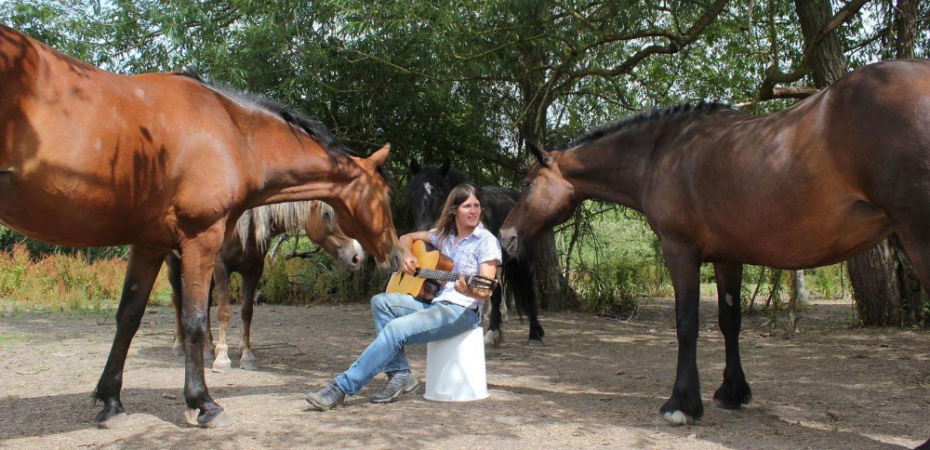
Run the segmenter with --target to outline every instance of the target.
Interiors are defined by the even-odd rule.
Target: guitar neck
[[[447,282],[453,281],[457,281],[461,275],[456,273],[432,269],[420,268],[417,273],[418,277]],[[467,282],[471,280],[473,276],[467,275],[465,277]]]

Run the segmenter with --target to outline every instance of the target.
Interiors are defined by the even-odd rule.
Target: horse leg
[[[519,276],[516,280],[518,284],[513,291],[516,297],[516,301],[523,305],[523,308],[527,313],[529,321],[529,339],[527,345],[533,347],[544,347],[543,337],[545,333],[541,325],[538,320],[538,307],[537,300],[533,284],[532,269],[528,263],[518,260],[516,266]]]
[[[182,291],[180,257],[174,252],[169,252],[165,260],[168,272],[168,280],[172,287],[172,304],[175,312],[176,320],[176,324],[172,351],[177,356],[182,356],[184,353],[181,324],[182,322],[182,306],[183,300]],[[212,338],[212,334],[208,326],[207,332],[206,343],[204,347],[204,360],[213,360],[214,356]],[[208,324],[209,322],[209,313],[208,315]]]
[[[490,301],[491,305],[488,331],[485,336],[485,344],[494,347],[499,347],[503,342],[503,336],[501,328],[501,310],[502,290],[499,285],[492,293]]]
[[[208,327],[209,291],[218,252],[223,240],[223,231],[219,225],[182,244],[181,260],[183,287],[182,322],[185,356],[185,401],[188,408],[187,419],[190,424],[208,427],[223,427],[231,424],[232,420],[225,414],[223,408],[215,402],[209,395],[204,376],[204,341]]]
[[[228,355],[227,332],[228,323],[231,317],[231,310],[229,297],[228,280],[229,274],[227,268],[219,257],[213,272],[214,287],[213,291],[217,302],[217,316],[219,324],[219,340],[215,347],[216,356],[212,366],[212,372],[225,373],[231,371],[231,361]],[[209,343],[205,343],[205,348],[209,348]],[[210,330],[209,319],[207,329]],[[208,302],[208,311],[210,306]]]
[[[240,368],[244,370],[258,370],[259,366],[251,349],[250,333],[253,311],[254,300],[256,296],[257,287],[263,271],[264,265],[263,257],[262,260],[257,262],[247,273],[243,275],[243,301],[241,309],[242,327],[242,336],[240,342]]]
[[[213,361],[216,359],[214,350],[215,346],[212,331],[212,312],[211,308],[214,303],[213,298],[213,293],[215,285],[211,277],[210,288],[209,286],[206,313],[206,334],[205,334],[203,351],[204,357],[204,361]]]
[[[118,427],[126,423],[127,417],[120,399],[123,371],[130,344],[140,325],[150,293],[165,257],[165,251],[132,246],[129,261],[120,302],[116,317],[117,330],[106,365],[93,395],[94,399],[102,402],[103,408],[97,415],[95,419],[102,428]]]
[[[739,349],[739,335],[741,324],[741,304],[740,299],[743,264],[715,263],[714,266],[718,290],[719,325],[725,339],[726,361],[722,385],[714,394],[716,404],[720,407],[728,409],[739,409],[744,404],[748,404],[751,399],[751,391],[744,374],[741,364]]]
[[[181,283],[181,279],[180,258],[173,252],[169,252],[166,257],[165,261],[167,268],[167,276],[172,289],[172,304],[174,308],[176,319],[176,324],[174,336],[173,353],[177,356],[183,355],[183,345],[181,325],[181,309],[182,301],[181,294],[182,290]]]
[[[668,423],[675,426],[690,424],[703,417],[703,407],[700,394],[699,376],[697,366],[697,345],[699,320],[700,270],[701,258],[699,253],[683,246],[664,244],[663,249],[675,292],[676,316],[676,331],[679,345],[676,378],[671,398],[660,409],[660,416]]]

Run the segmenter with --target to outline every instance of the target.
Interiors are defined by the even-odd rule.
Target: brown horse
[[[117,329],[111,352],[93,397],[104,404],[96,420],[104,426],[118,425],[126,419],[120,399],[123,369],[131,340],[138,329],[153,284],[167,252],[177,249],[181,256],[186,404],[200,426],[223,426],[229,421],[208,393],[203,370],[203,342],[206,330],[208,291],[218,251],[243,211],[263,204],[320,199],[334,206],[344,230],[374,256],[382,270],[396,270],[400,257],[390,209],[388,181],[378,172],[390,152],[387,146],[366,159],[350,156],[321,123],[302,117],[277,104],[214,88],[192,77],[173,74],[118,75],[101,70],[60,53],[12,29],[0,25],[0,223],[30,237],[54,244],[80,247],[131,245],[127,274],[117,316]]]
[[[240,343],[240,368],[247,370],[258,370],[257,361],[251,349],[251,324],[254,302],[258,284],[263,274],[267,247],[272,238],[285,232],[291,235],[297,235],[302,227],[310,239],[337,260],[342,268],[351,272],[359,270],[366,255],[357,241],[346,236],[337,223],[335,214],[330,206],[320,201],[294,202],[260,206],[245,212],[238,221],[234,234],[223,243],[216,261],[211,297],[216,299],[219,328],[219,338],[214,351],[211,329],[208,324],[204,347],[204,359],[213,361],[211,369],[215,372],[228,372],[231,368],[226,333],[231,315],[229,288],[229,277],[234,271],[242,276],[242,298],[241,316],[243,325]],[[181,282],[180,259],[171,251],[166,259],[177,318],[174,342],[175,355],[183,355],[183,344],[181,326]]]
[[[660,240],[675,291],[679,351],[677,375],[671,397],[659,410],[664,419],[674,425],[688,423],[703,416],[696,358],[698,328],[699,272],[701,262],[713,262],[718,287],[720,326],[725,338],[726,362],[722,385],[713,396],[720,407],[738,408],[752,397],[741,366],[738,345],[740,325],[740,288],[743,263],[798,270],[841,262],[875,245],[894,231],[901,237],[924,286],[930,286],[930,73],[929,61],[904,60],[870,65],[851,73],[821,92],[783,112],[759,118],[714,104],[651,111],[593,130],[568,145],[564,151],[547,152],[529,145],[538,162],[523,182],[523,195],[501,228],[501,241],[506,250],[516,254],[524,242],[555,224],[566,220],[583,200],[596,199],[617,203],[643,212]]]

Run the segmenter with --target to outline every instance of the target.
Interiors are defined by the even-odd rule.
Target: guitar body
[[[398,271],[392,275],[385,290],[388,293],[401,293],[408,294],[422,301],[429,301],[433,299],[441,286],[439,282],[411,275]],[[437,250],[429,251],[426,242],[418,240],[411,245],[411,251],[416,258],[421,269],[433,269],[443,271],[451,271],[453,267],[453,261]]]

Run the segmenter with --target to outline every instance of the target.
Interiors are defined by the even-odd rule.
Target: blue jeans
[[[476,328],[480,322],[478,312],[461,306],[441,303],[426,304],[407,294],[383,293],[373,297],[371,302],[377,336],[348,370],[336,377],[334,381],[342,391],[349,395],[355,395],[379,373],[410,369],[403,347],[408,344],[422,344],[449,338]]]

